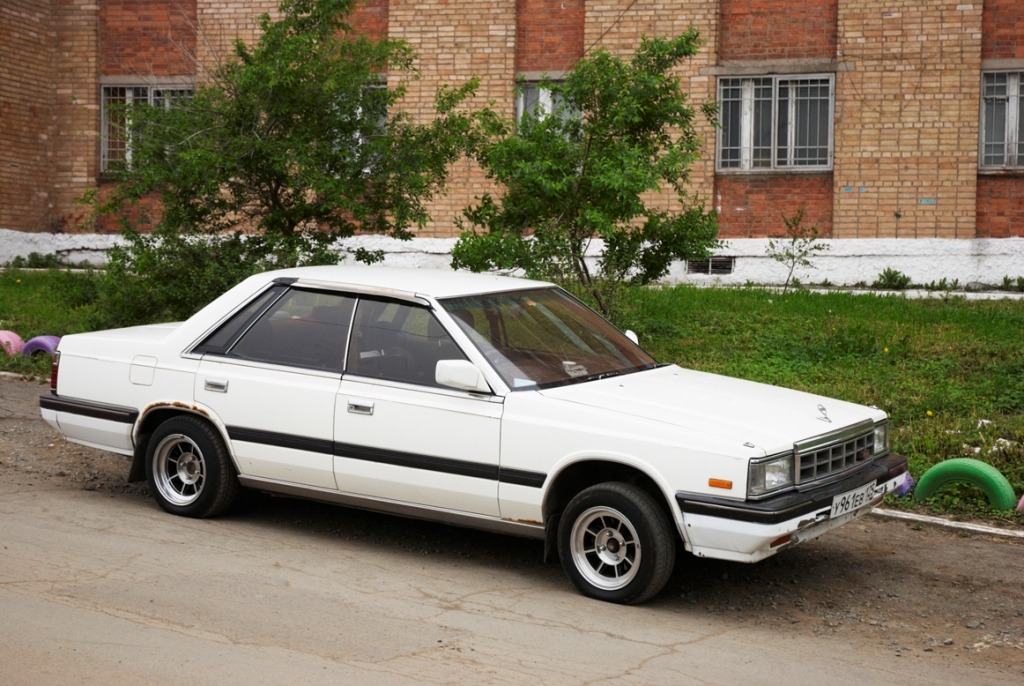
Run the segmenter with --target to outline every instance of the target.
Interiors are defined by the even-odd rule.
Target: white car
[[[876,409],[786,389],[659,364],[622,331],[552,284],[491,275],[357,266],[329,266],[276,271],[250,277],[184,322],[64,336],[55,357],[51,394],[41,397],[42,417],[69,440],[132,457],[130,480],[146,478],[157,503],[168,512],[191,517],[211,517],[229,508],[243,487],[541,539],[557,552],[569,579],[586,595],[613,602],[640,603],[663,589],[678,553],[752,563],[862,516],[908,478],[906,459],[889,451],[886,413]]]

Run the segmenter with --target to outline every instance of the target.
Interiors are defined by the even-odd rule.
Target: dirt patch
[[[1007,682],[1024,682],[1024,540],[977,534],[888,519],[873,514],[814,541],[752,566],[683,557],[667,590],[648,605],[666,611],[727,615],[735,623],[888,648],[896,656],[929,656],[961,664],[984,664],[1019,678]],[[87,489],[141,501],[149,498],[145,484],[126,484],[127,458],[67,443],[40,419],[37,398],[48,390],[40,384],[0,377],[0,476],[6,484],[31,489]],[[478,559],[497,566],[532,564],[542,568],[539,543],[473,532],[452,536],[448,527],[350,511],[345,514],[345,537],[368,538],[415,552]],[[327,506],[295,501],[260,499],[257,516],[273,524],[333,533],[338,521]]]

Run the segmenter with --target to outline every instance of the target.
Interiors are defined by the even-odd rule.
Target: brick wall
[[[765,63],[764,73],[775,73],[778,63],[793,60],[831,60],[835,58],[837,46],[837,0],[720,0],[721,28],[718,49],[719,63]],[[783,216],[791,217],[802,207],[805,211],[805,226],[818,226],[821,235],[830,235],[832,228],[832,173],[806,175],[778,174],[720,174],[715,183],[715,205],[719,212],[720,236],[725,237],[759,237],[782,234],[785,230]],[[714,157],[714,146],[707,150],[708,157]]]
[[[993,237],[1024,236],[1024,174],[981,175],[978,179],[977,204],[977,237]],[[984,0],[982,58],[988,60],[1024,60],[1024,4],[1019,0]],[[1019,63],[1020,67],[1024,70],[1024,63]]]
[[[1002,238],[1014,236],[1024,236],[1024,178],[1009,176],[982,176],[978,178],[977,203],[977,238]]]
[[[798,59],[821,58],[830,59],[834,57],[837,41],[837,0],[721,0],[720,7],[722,32],[719,43],[719,60],[724,61]]]
[[[199,38],[197,42],[197,54],[200,67],[198,77],[202,78],[205,70],[234,57],[234,43],[237,37],[248,45],[253,45],[258,39],[261,15],[268,14],[272,17],[280,16],[277,11],[279,0],[195,0]]]
[[[52,211],[51,224],[62,229],[89,228],[78,226],[86,213],[76,202],[89,189],[95,187],[99,163],[99,53],[98,36],[99,10],[95,0],[54,0],[51,5],[53,9],[54,45],[54,66],[52,76],[55,94],[53,109],[55,128],[50,144]]]
[[[517,72],[552,72],[569,70],[583,55],[585,0],[517,0],[516,66]]]
[[[356,9],[350,17],[349,22],[355,32],[361,35],[367,36],[376,40],[388,38],[389,12],[389,0],[365,0],[356,4]]]
[[[983,23],[983,37],[982,59],[1009,59],[1013,58],[1024,59],[1024,3],[1019,0],[984,0]]]
[[[0,5],[0,156],[0,228],[39,231],[48,230],[50,221],[50,173],[51,159],[49,143],[54,131],[53,102],[55,95],[51,79],[53,52],[52,14],[48,3],[40,3],[36,0],[9,0]]]
[[[480,87],[469,107],[480,107],[493,100],[492,108],[511,117],[514,111],[513,92],[515,74],[516,0],[494,0],[485,3],[474,0],[391,0],[389,12],[389,30],[392,38],[407,41],[417,56],[416,66],[420,71],[420,79],[391,75],[392,82],[402,78],[408,93],[399,106],[421,122],[433,118],[436,90],[443,85],[460,85],[472,76],[480,77]],[[436,199],[431,206],[432,221],[418,233],[422,236],[449,236],[457,234],[453,223],[463,209],[483,193],[493,190],[493,186],[475,164],[465,161],[455,164],[449,179],[447,194]]]
[[[747,238],[783,235],[786,228],[782,217],[794,217],[801,208],[805,211],[803,227],[816,227],[823,238],[832,234],[833,183],[831,173],[811,174],[765,175],[720,175],[716,181],[716,204],[719,214],[720,238]]]
[[[132,82],[151,83],[154,76],[197,76],[198,23],[196,0],[106,0],[100,4],[99,21],[99,63],[102,77],[131,77]],[[149,216],[155,221],[159,216],[159,200],[155,195],[142,200],[133,213],[132,221],[136,221],[142,216]],[[95,229],[102,232],[118,231],[119,224],[116,217],[105,215],[98,218]],[[101,194],[112,190],[113,183],[102,178],[99,182]]]
[[[981,54],[981,5],[948,0],[844,0],[839,7],[839,57],[842,67],[837,76],[836,119],[834,233],[835,237],[932,237],[965,238],[974,237]]]
[[[105,76],[120,75],[187,75],[195,73],[196,35],[197,24],[196,0],[106,0],[100,4],[99,34],[101,51],[100,62],[101,73]]]
[[[688,94],[690,104],[696,106],[715,98],[714,79],[700,70],[714,64],[716,59],[719,25],[718,0],[694,0],[681,7],[679,3],[660,0],[610,0],[606,2],[587,4],[584,44],[587,49],[598,45],[624,58],[632,57],[641,36],[675,37],[685,32],[691,26],[696,27],[704,44],[699,53],[682,64],[678,70],[683,92]],[[705,203],[708,209],[712,206],[714,189],[714,124],[699,114],[694,122],[704,142],[702,158],[690,167],[689,186],[691,193]],[[653,195],[650,200],[670,209],[676,207],[676,199],[670,192]]]
[[[642,35],[672,36],[696,25],[706,43],[700,54],[678,71],[694,104],[714,97],[714,68],[723,62],[836,58],[835,166],[829,190],[822,174],[714,177],[714,127],[699,120],[706,154],[691,170],[691,189],[722,210],[722,235],[754,236],[781,231],[777,218],[805,205],[809,220],[838,237],[955,237],[1024,235],[1024,174],[978,175],[977,168],[979,77],[984,60],[1024,60],[1024,4],[1018,0],[724,0],[604,0],[600,3],[581,0],[364,0],[350,22],[365,34],[406,39],[417,53],[421,79],[409,81],[406,106],[416,117],[431,118],[436,87],[477,75],[483,80],[476,106],[492,100],[511,116],[515,73],[564,70],[584,51],[598,45],[627,58]],[[141,73],[176,75],[191,72],[182,55],[192,50],[206,66],[231,55],[234,37],[255,42],[261,13],[276,14],[278,0],[4,0],[0,14],[0,227],[33,231],[70,229],[82,210],[73,202],[98,181],[99,77]],[[461,209],[492,186],[471,163],[458,163],[449,182],[449,193],[433,203],[434,220],[422,234],[448,236]],[[667,194],[658,199],[670,208],[675,201]],[[831,223],[825,209],[831,193]]]

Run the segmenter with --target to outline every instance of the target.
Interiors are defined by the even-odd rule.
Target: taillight
[[[52,394],[57,394],[57,387],[60,356],[60,352],[58,351],[53,354],[53,360],[51,369],[50,388]]]

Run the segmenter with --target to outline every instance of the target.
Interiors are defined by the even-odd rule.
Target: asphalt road
[[[255,496],[242,508],[214,521],[168,516],[153,503],[144,486],[127,486],[125,459],[65,443],[37,418],[39,386],[0,381],[0,685],[117,684],[231,685],[236,684],[687,684],[911,684],[1024,684],[1024,543],[869,517],[754,566],[683,559],[664,594],[641,607],[621,607],[577,596],[557,564],[544,564],[539,543],[311,503]]]
[[[1020,684],[1012,672],[988,667],[983,658],[959,663],[925,653],[911,659],[878,642],[833,640],[825,636],[753,626],[734,617],[665,601],[641,607],[618,607],[575,596],[556,566],[539,564],[540,549],[531,542],[498,539],[482,556],[453,557],[445,539],[463,532],[445,527],[425,527],[441,550],[436,553],[401,543],[403,521],[375,517],[375,534],[400,540],[397,546],[372,536],[345,539],[345,510],[288,503],[270,519],[257,513],[207,522],[168,517],[138,496],[59,488],[0,489],[2,525],[0,563],[0,673],[4,684],[339,684],[822,684],[838,682],[862,684]],[[329,517],[338,529],[308,531],[304,518]]]

